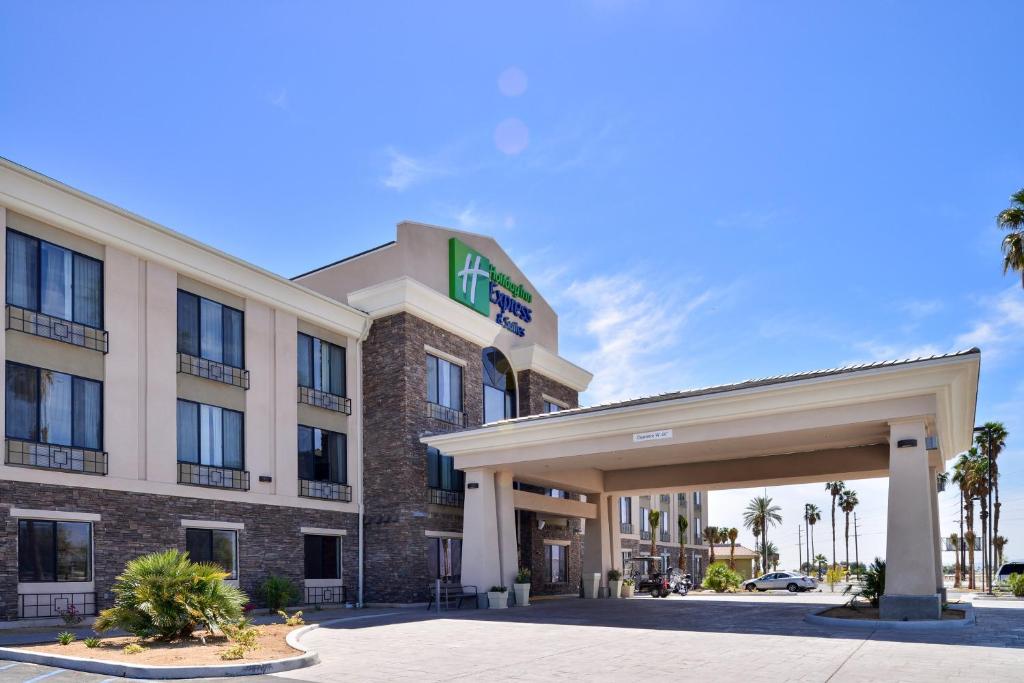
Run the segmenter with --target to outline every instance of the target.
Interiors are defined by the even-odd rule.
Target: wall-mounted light
[[[541,519],[539,519],[537,524],[538,528],[538,530],[542,530],[545,528],[546,522],[545,520]]]
[[[897,445],[898,448],[908,448],[917,447],[918,443],[917,439],[908,438],[910,439],[902,439],[898,440]]]
[[[260,475],[259,477],[259,481],[262,482],[267,483],[272,482],[272,477],[267,475]]]

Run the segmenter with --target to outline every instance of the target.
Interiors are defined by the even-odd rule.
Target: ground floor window
[[[567,574],[566,547],[559,545],[545,545],[545,581],[548,583],[562,583],[567,582]]]
[[[191,560],[197,562],[212,562],[219,565],[230,574],[228,578],[234,580],[238,578],[237,557],[237,532],[231,530],[209,529],[186,529],[186,549]]]
[[[87,522],[63,522],[39,520],[19,520],[18,533],[18,570],[19,582],[84,582],[92,580],[92,525]]]
[[[305,567],[305,579],[341,579],[341,538],[336,536],[312,535],[304,535]]]
[[[448,581],[458,581],[461,577],[461,567],[462,539],[454,538],[429,538],[428,543],[428,572],[431,577]]]

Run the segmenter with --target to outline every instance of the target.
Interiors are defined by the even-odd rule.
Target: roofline
[[[398,242],[395,239],[390,241],[343,258],[295,276],[289,279],[294,281],[340,264],[347,262],[388,247],[392,246]]]

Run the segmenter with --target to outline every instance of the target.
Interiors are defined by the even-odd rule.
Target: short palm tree
[[[772,498],[765,496],[757,496],[749,502],[744,512],[744,525],[750,528],[757,527],[761,534],[763,549],[768,547],[768,528],[782,523],[781,507],[774,504]],[[763,566],[767,569],[770,564],[769,556],[765,553]]]
[[[709,526],[704,529],[702,533],[703,540],[709,547],[710,552],[709,565],[715,563],[715,544],[717,543],[719,534],[717,527]]]
[[[650,536],[651,544],[650,554],[653,557],[657,556],[657,548],[656,544],[657,536],[657,531],[660,527],[661,510],[651,509],[648,513],[648,519],[651,532]]]
[[[1022,280],[1022,286],[1024,286],[1024,187],[1010,196],[1010,206],[999,212],[996,218],[997,225],[1009,233],[1002,239],[1003,262],[1004,274],[1012,270],[1021,274]]]
[[[738,529],[734,527],[727,529],[727,538],[730,544],[730,559],[729,564],[731,569],[735,571],[735,559],[734,561],[736,543],[738,536]]]
[[[850,567],[849,558],[849,531],[850,515],[859,503],[856,492],[849,489],[844,489],[839,496],[839,507],[845,514],[845,553],[847,570],[848,572]]]
[[[827,564],[827,558],[822,554],[816,554],[814,557],[814,567],[815,571],[819,571],[822,566]]]
[[[960,545],[960,538],[956,532],[952,532],[949,537],[949,541],[954,551],[954,562],[955,566],[954,579],[954,588],[960,588],[961,582]]]
[[[835,518],[837,498],[845,488],[845,483],[842,481],[831,481],[826,483],[826,489],[831,496],[832,500],[831,514],[832,536],[832,566],[836,566],[836,545],[835,522]]]
[[[804,518],[806,535],[808,540],[807,551],[808,562],[809,564],[814,553],[813,542],[813,532],[814,526],[821,518],[821,514],[819,508],[814,504],[808,502],[805,506]]]
[[[686,567],[685,539],[688,528],[688,521],[685,515],[679,514],[677,517],[677,521],[679,536],[679,543],[680,549],[678,566],[683,573],[685,573]]]

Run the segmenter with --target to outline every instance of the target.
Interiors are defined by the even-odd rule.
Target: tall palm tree
[[[815,504],[809,503],[805,505],[804,519],[805,521],[805,528],[808,538],[808,549],[807,556],[809,564],[814,554],[813,541],[813,532],[814,526],[821,518],[821,514],[819,509]]]
[[[960,496],[960,545],[957,550],[962,575],[966,570],[966,556],[967,548],[966,541],[967,537],[964,526],[965,512],[973,512],[973,502],[967,494],[967,484],[966,477],[973,452],[976,453],[975,448],[970,451],[961,454],[953,467],[952,482],[957,485]],[[973,588],[974,581],[973,576],[973,554],[971,560],[971,572],[968,580],[969,588]],[[973,518],[969,516],[969,530],[973,532],[972,524]]]
[[[990,484],[989,473],[989,463],[987,458],[979,455],[972,464],[972,469],[969,477],[972,484],[970,489],[973,496],[979,499],[981,527],[982,538],[987,538],[991,512],[988,505],[988,496]],[[985,590],[987,586],[983,585],[981,589]],[[988,565],[985,559],[983,566]]]
[[[656,543],[660,521],[661,511],[656,509],[651,509],[648,513],[649,524],[651,531],[651,547],[650,554],[652,558],[657,556],[657,548]]]
[[[715,545],[718,541],[719,536],[717,527],[709,526],[703,530],[703,539],[708,546],[710,550],[709,565],[715,563]]]
[[[718,527],[718,537],[717,541],[721,546],[729,542],[729,529],[726,527]]]
[[[730,569],[735,570],[735,562],[734,557],[735,553],[736,541],[738,537],[738,529],[734,527],[727,529],[727,538],[730,544],[730,558],[729,563]]]
[[[679,514],[677,518],[677,522],[679,534],[679,543],[680,547],[679,562],[679,568],[684,574],[686,569],[685,544],[686,535],[688,528],[688,521],[685,515]]]
[[[845,552],[847,571],[849,572],[850,567],[849,558],[849,527],[850,515],[859,503],[856,492],[849,489],[844,489],[839,496],[839,507],[845,514]]]
[[[762,536],[762,547],[768,547],[768,528],[782,523],[781,507],[772,503],[772,498],[765,495],[756,497],[749,502],[744,512],[744,525],[752,528],[755,523]],[[765,569],[771,564],[766,553],[763,562]]]
[[[999,227],[1008,231],[1002,242],[1004,274],[1011,270],[1021,273],[1022,283],[1024,287],[1024,188],[1014,193],[1010,198],[1010,206],[998,213],[995,221]]]
[[[750,524],[745,520],[744,525],[750,529],[752,534],[754,537],[755,561],[754,574],[755,577],[761,575],[761,566],[760,555],[758,554],[759,540],[761,532],[758,524]]]
[[[845,487],[844,481],[831,481],[826,483],[826,490],[830,493],[832,500],[831,514],[832,536],[832,566],[836,566],[836,544],[835,523],[836,503],[838,497]]]
[[[1003,564],[1003,551],[1004,547],[1007,542],[1006,538],[1002,536],[996,536],[991,540],[996,553],[996,567]]]
[[[955,573],[954,576],[954,588],[959,588],[961,584],[961,570],[960,555],[959,551],[960,547],[960,538],[956,532],[949,535],[949,540],[954,550]]]
[[[992,537],[998,536],[1001,503],[999,498],[998,473],[998,457],[1006,446],[1006,440],[1008,433],[1002,422],[986,422],[975,436],[975,443],[983,454],[991,457],[991,483],[994,499],[992,514]],[[991,445],[991,453],[987,452]]]
[[[969,562],[968,579],[968,589],[972,590],[975,589],[975,556],[974,558],[976,537],[975,532],[969,528],[965,535],[965,540],[967,545]]]

